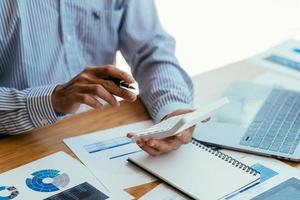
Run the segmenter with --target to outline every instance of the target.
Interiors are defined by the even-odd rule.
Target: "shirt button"
[[[72,39],[73,38],[69,35],[66,36],[68,41],[71,41]]]
[[[48,123],[46,119],[42,119],[41,124],[42,122],[43,127],[44,126],[48,125]]]

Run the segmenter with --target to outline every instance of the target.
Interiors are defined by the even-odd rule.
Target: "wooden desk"
[[[86,133],[105,129],[130,123],[150,119],[144,107],[140,101],[137,101],[131,104],[130,103],[122,102],[120,108],[114,109],[107,107],[101,112],[95,111],[89,111],[73,117],[60,121],[53,125],[28,132],[30,133],[13,136],[8,136],[0,138],[0,173],[25,164],[55,152],[63,150],[74,157],[76,156],[66,147],[62,141],[64,138],[81,135]],[[192,77],[195,84],[195,105],[200,106],[204,103],[219,97],[227,86],[229,82],[235,79],[244,80],[249,80],[254,78],[266,70],[251,65],[237,66],[237,64],[232,65]],[[137,198],[138,198],[159,184],[159,180],[151,183],[131,188],[125,190]],[[285,163],[300,169],[300,164],[289,162]]]

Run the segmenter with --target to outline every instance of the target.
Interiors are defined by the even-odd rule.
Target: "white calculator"
[[[147,140],[152,138],[155,139],[160,139],[172,136],[186,129],[191,127],[204,120],[212,116],[215,112],[221,108],[230,101],[225,97],[223,98],[218,100],[214,102],[202,107],[201,110],[197,110],[193,112],[185,114],[172,117],[162,121],[161,122],[146,129],[142,131],[133,133],[133,137],[131,139],[135,142],[140,139]]]

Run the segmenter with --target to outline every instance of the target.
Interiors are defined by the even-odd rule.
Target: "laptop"
[[[225,148],[274,157],[299,162],[300,160],[300,147],[299,143],[300,137],[300,92],[289,90],[282,88],[267,86],[244,81],[233,81],[227,89],[224,94],[230,102],[226,105],[213,117],[209,123],[197,125],[193,137],[197,140],[204,143]]]

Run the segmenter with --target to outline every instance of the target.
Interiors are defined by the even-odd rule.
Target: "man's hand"
[[[135,94],[128,90],[120,87],[113,82],[106,79],[111,78],[116,78],[124,81],[130,84],[135,83],[133,77],[125,72],[118,69],[110,65],[105,66],[97,67],[88,67],[66,84],[58,85],[55,89],[52,95],[52,104],[55,111],[67,114],[68,113],[73,113],[79,108],[80,104],[85,104],[96,109],[102,109],[103,105],[97,100],[97,96],[98,97],[104,100],[114,107],[119,105],[119,103],[113,95],[119,96],[125,100],[132,102],[136,100],[136,94]]]
[[[140,147],[141,148],[148,153],[153,156],[157,156],[177,149],[183,144],[186,144],[190,142],[192,138],[192,134],[195,127],[191,127],[173,136],[167,138],[161,139],[151,139],[147,141],[142,140],[138,140],[137,143]],[[177,110],[168,115],[165,119],[169,118],[173,116],[179,115],[195,111],[191,109],[180,109],[182,110]],[[127,136],[130,138],[133,135],[129,133]]]

